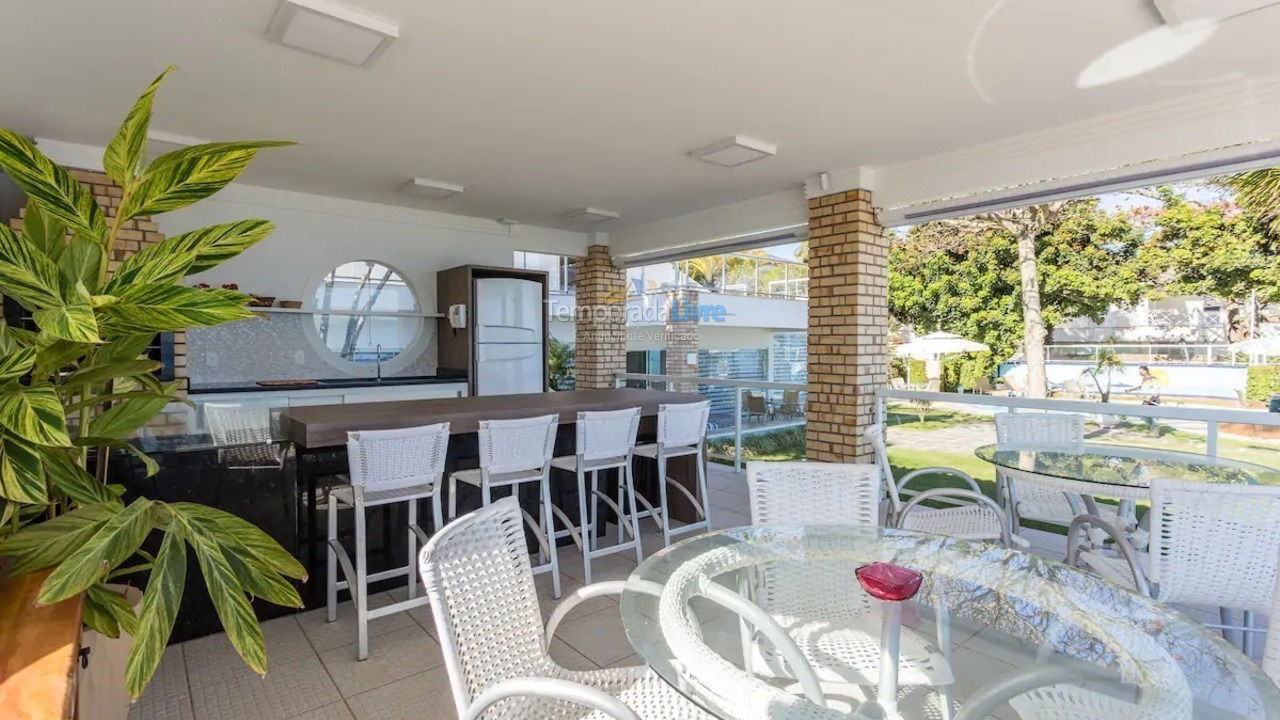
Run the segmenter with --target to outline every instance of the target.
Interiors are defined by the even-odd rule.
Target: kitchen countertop
[[[356,405],[321,405],[287,408],[280,414],[283,436],[305,449],[341,446],[346,443],[348,431],[390,429],[449,422],[451,434],[476,432],[480,420],[518,418],[557,413],[561,423],[573,423],[579,411],[612,410],[640,406],[644,415],[656,415],[659,404],[701,402],[704,398],[699,394],[637,389],[602,389],[590,390],[364,403]]]
[[[233,392],[262,392],[358,388],[428,384],[467,383],[467,377],[464,373],[442,372],[435,375],[384,377],[380,382],[377,378],[354,377],[317,379],[315,383],[303,383],[287,385],[274,385],[266,386],[244,381],[217,383],[207,383],[189,388],[188,394],[228,393]]]

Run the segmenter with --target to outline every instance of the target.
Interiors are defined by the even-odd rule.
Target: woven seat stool
[[[368,655],[368,622],[373,619],[427,604],[426,596],[418,594],[418,578],[414,571],[419,544],[425,544],[428,536],[417,524],[418,501],[429,498],[432,502],[433,531],[443,525],[440,494],[449,438],[449,423],[390,430],[349,432],[347,444],[351,484],[334,487],[328,494],[327,591],[327,621],[337,620],[337,595],[340,590],[350,590],[357,614],[357,658],[364,661]],[[371,574],[367,570],[366,508],[404,503],[408,506],[408,565]],[[406,578],[408,599],[372,610],[368,603],[368,583],[402,576]],[[347,507],[355,512],[355,564],[338,536],[338,510]],[[344,579],[337,579],[340,566]]]

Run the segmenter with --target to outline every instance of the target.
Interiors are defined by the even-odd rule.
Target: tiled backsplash
[[[187,331],[187,373],[192,387],[229,383],[251,384],[261,380],[307,379],[373,375],[376,371],[372,364],[360,368],[362,373],[343,368],[341,362],[331,362],[321,355],[315,344],[316,338],[308,337],[313,319],[311,315],[272,313],[258,319],[243,320],[209,328],[195,328]],[[427,318],[422,333],[428,341],[410,348],[416,355],[408,365],[392,372],[384,365],[384,376],[414,376],[436,373],[435,321]]]

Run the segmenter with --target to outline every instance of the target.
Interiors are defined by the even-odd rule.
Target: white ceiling
[[[613,230],[777,192],[818,171],[895,164],[1274,73],[1280,66],[1280,6],[1229,21],[1194,55],[1135,79],[1088,90],[1075,89],[1075,77],[1088,62],[1119,42],[1160,25],[1150,0],[784,0],[349,0],[351,4],[400,23],[401,36],[371,70],[356,68],[273,44],[264,36],[276,0],[47,0],[7,3],[0,35],[0,123],[31,135],[104,145],[138,92],[169,62],[180,66],[160,94],[153,128],[211,139],[289,138],[302,145],[262,156],[243,179],[254,184],[573,229],[590,228],[563,217],[565,210],[590,206],[621,212],[622,218],[591,229]],[[736,132],[778,144],[778,156],[731,170],[695,161],[686,152]],[[399,191],[415,175],[465,185],[467,192],[446,200],[427,200]]]

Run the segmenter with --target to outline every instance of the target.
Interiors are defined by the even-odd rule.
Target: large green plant
[[[155,334],[249,318],[246,295],[221,289],[196,289],[179,284],[184,276],[207,270],[251,247],[274,229],[266,220],[245,220],[184,232],[132,254],[108,277],[108,264],[123,224],[132,218],[178,209],[212,195],[232,181],[261,149],[289,144],[278,141],[223,142],[191,146],[145,161],[144,146],[155,93],[170,67],[139,98],[105,152],[104,170],[123,189],[114,218],[107,218],[89,191],[21,135],[0,128],[0,167],[29,197],[21,233],[0,226],[0,292],[30,310],[37,330],[0,325],[0,556],[9,557],[8,574],[22,574],[51,568],[37,599],[45,605],[83,594],[85,624],[109,637],[125,631],[134,638],[125,673],[128,690],[137,697],[154,673],[169,638],[184,590],[189,549],[193,552],[222,625],[244,661],[259,674],[267,670],[264,641],[249,600],[254,597],[285,606],[301,606],[299,595],[287,578],[306,579],[302,566],[259,528],[221,510],[189,503],[165,503],[140,497],[124,505],[122,487],[107,482],[106,458],[114,448],[135,454],[153,474],[157,465],[126,440],[172,401],[181,399],[178,384],[158,382],[153,375],[159,364],[142,356]],[[144,573],[150,577],[138,612],[103,583]],[[140,548],[154,533],[161,537],[154,556]]]

